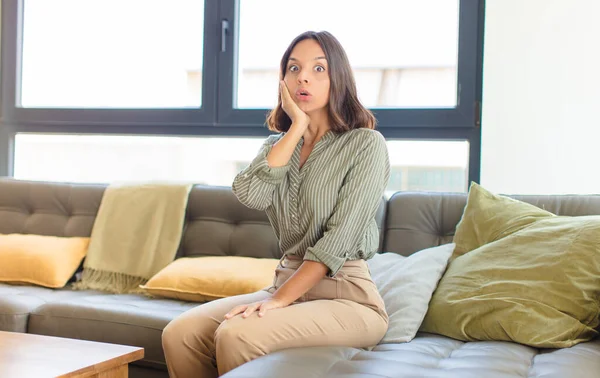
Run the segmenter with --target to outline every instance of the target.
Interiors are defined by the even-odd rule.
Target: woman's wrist
[[[296,300],[297,298],[293,300],[290,300],[285,298],[281,295],[278,295],[278,293],[274,293],[274,294],[271,299],[280,303],[285,307],[286,306],[288,306]]]
[[[309,123],[304,121],[293,121],[288,132],[292,133],[297,136],[298,136],[298,139],[303,136],[308,127]]]
[[[328,268],[323,263],[312,261],[304,261],[294,274],[274,292],[272,298],[275,300],[280,301],[286,305],[289,305],[295,301],[315,286],[328,272]]]

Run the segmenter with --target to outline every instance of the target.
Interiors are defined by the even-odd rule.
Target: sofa
[[[369,350],[341,347],[300,348],[280,351],[254,360],[227,373],[225,378],[258,377],[346,377],[507,377],[600,377],[600,340],[596,339],[564,349],[538,349],[510,342],[496,341],[465,342],[434,334],[420,333],[409,343],[381,344]],[[130,377],[168,377],[161,342],[162,329],[173,319],[183,312],[199,304],[167,299],[150,298],[142,295],[120,295],[94,291],[73,291],[69,285],[61,289],[0,284],[0,330],[56,336],[145,347],[145,358],[130,366]],[[239,256],[280,258],[276,238],[264,212],[247,208],[238,201],[229,187],[196,186],[190,192],[183,234],[176,257],[235,255]],[[100,185],[23,181],[10,178],[0,178],[0,234],[18,233],[60,236],[89,236],[106,186]],[[407,256],[424,249],[451,242],[466,203],[466,193],[399,192],[388,198],[382,198],[377,214],[380,230],[380,251],[391,252]],[[600,215],[600,196],[561,195],[557,196],[512,196],[559,215]]]

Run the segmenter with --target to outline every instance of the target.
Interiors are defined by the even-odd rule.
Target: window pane
[[[15,166],[15,177],[20,179],[96,183],[107,183],[115,181],[158,180],[180,180],[209,185],[230,186],[236,174],[250,163],[262,145],[264,138],[161,137],[153,136],[71,135],[20,134],[16,135]],[[469,143],[462,141],[433,141],[389,140],[388,145],[391,167],[391,175],[386,194],[390,195],[397,191],[438,191],[467,192]]]
[[[326,30],[332,33],[344,46],[353,68],[361,101],[370,108],[439,108],[456,106],[459,0],[374,0],[363,2],[343,0],[307,0],[297,3],[287,0],[240,0],[240,32],[237,86],[237,108],[271,108],[276,105],[280,59],[288,45],[298,34],[308,30]]]
[[[386,193],[389,196],[398,191],[463,192],[467,192],[468,186],[468,175],[469,143],[465,141],[426,141],[404,140],[388,140],[388,147],[390,158],[391,170],[390,179]]]
[[[24,7],[23,50],[20,104],[24,107],[83,108],[166,108],[199,107],[201,103],[204,7],[204,0],[25,0]]]
[[[115,181],[160,180],[181,180],[210,185],[230,186],[236,174],[255,157],[265,138],[227,138],[93,135],[65,135],[17,134],[16,139],[14,177],[21,179],[94,183],[107,183]]]

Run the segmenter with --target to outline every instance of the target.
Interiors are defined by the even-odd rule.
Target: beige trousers
[[[251,360],[269,353],[288,348],[312,346],[346,346],[360,348],[376,345],[383,337],[387,330],[388,320],[383,301],[371,279],[367,264],[364,260],[348,261],[334,278],[326,277],[290,306],[267,311],[264,317],[258,317],[256,312],[244,319],[239,315],[225,322],[224,315],[236,306],[266,299],[293,274],[303,262],[297,258],[285,257],[276,269],[273,287],[255,293],[226,298],[206,303],[187,311],[169,323],[163,332],[162,341],[170,378],[212,378],[223,374]]]

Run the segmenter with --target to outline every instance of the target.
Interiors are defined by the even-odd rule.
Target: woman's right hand
[[[308,127],[310,121],[310,117],[303,111],[299,107],[294,101],[290,94],[286,84],[282,79],[280,82],[280,92],[282,104],[282,108],[290,118],[292,120],[292,124],[295,124],[301,127]]]

